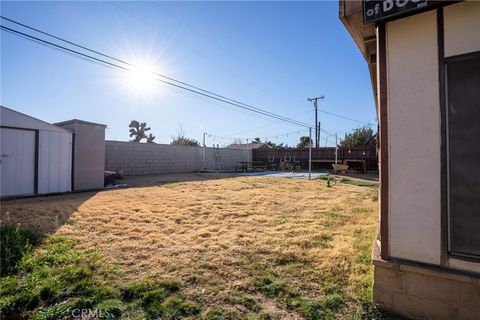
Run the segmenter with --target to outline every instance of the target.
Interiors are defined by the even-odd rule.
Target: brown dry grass
[[[310,181],[279,178],[253,177],[239,177],[214,180],[184,182],[156,185],[150,177],[148,186],[99,192],[16,200],[4,202],[2,208],[2,222],[19,223],[24,227],[71,237],[79,241],[76,249],[88,252],[98,251],[104,258],[113,261],[120,271],[116,281],[120,283],[143,278],[164,278],[181,280],[188,294],[201,302],[204,308],[220,307],[235,315],[243,315],[247,312],[244,306],[238,305],[236,297],[248,295],[256,300],[263,309],[283,319],[298,319],[298,315],[277,301],[261,294],[255,287],[255,280],[262,276],[270,275],[287,282],[300,296],[315,298],[324,296],[327,286],[338,286],[347,302],[338,316],[359,311],[362,299],[368,299],[372,271],[369,259],[370,246],[377,223],[377,203],[373,199],[378,189],[339,184],[333,188],[326,188],[325,181],[317,180]]]

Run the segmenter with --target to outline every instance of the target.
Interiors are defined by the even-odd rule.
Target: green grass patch
[[[372,196],[372,201],[377,202],[378,202],[379,198],[378,194],[376,194]]]
[[[321,248],[327,248],[331,247],[331,241],[333,240],[333,236],[327,233],[322,233],[318,238],[316,241],[317,246]]]
[[[361,214],[362,213],[369,213],[370,211],[370,209],[366,207],[354,207],[352,210],[352,212]]]
[[[233,295],[226,298],[225,300],[228,304],[235,305],[240,305],[244,307],[248,310],[254,312],[258,312],[262,309],[260,305],[253,296],[248,295],[246,294],[240,293],[237,295]]]
[[[277,277],[269,276],[264,276],[256,281],[254,284],[255,286],[261,293],[270,298],[276,298],[284,301],[288,301],[292,299],[297,296],[297,295],[286,281],[282,280]]]
[[[185,299],[179,295],[173,295],[163,300],[161,299],[154,299],[144,306],[147,315],[151,318],[157,318],[169,320],[181,319],[187,317],[196,315],[200,313],[201,309],[199,304],[195,302],[191,301]]]
[[[354,180],[347,178],[341,178],[339,182],[345,184],[353,185],[357,186],[366,187],[378,187],[378,183],[373,183],[364,181]]]
[[[50,236],[46,238],[39,251],[32,250],[30,239],[40,239],[31,231],[14,228],[7,228],[8,237],[2,234],[2,251],[12,253],[16,249],[21,258],[10,255],[12,261],[18,261],[10,264],[9,275],[5,272],[0,279],[0,311],[3,319],[31,318],[37,320],[71,318],[74,309],[88,309],[95,314],[101,314],[112,319],[120,318],[127,312],[142,318],[180,319],[200,314],[201,308],[198,303],[184,298],[181,294],[181,285],[178,281],[164,280],[135,282],[116,287],[108,284],[116,274],[110,263],[104,262],[98,254],[85,254],[75,250],[75,241],[66,237]]]
[[[301,301],[297,309],[298,313],[306,319],[310,320],[325,319],[335,319],[335,311],[341,307],[344,302],[343,296],[339,294],[326,295],[323,299],[306,299]]]
[[[167,182],[163,185],[165,188],[169,188],[172,189],[178,187],[183,186],[187,183],[181,182]]]
[[[343,295],[338,291],[327,294],[322,299],[313,299],[301,296],[288,282],[278,277],[267,276],[259,279],[254,284],[257,289],[268,298],[273,298],[285,304],[287,308],[295,311],[304,318],[313,320],[322,319],[334,319],[335,311],[339,309],[344,303]]]
[[[9,224],[0,226],[0,255],[2,260],[0,266],[0,276],[3,276],[16,273],[18,263],[22,260],[23,256],[32,251],[32,249],[40,243],[41,238],[39,234],[31,230],[27,230],[21,229],[17,226]]]

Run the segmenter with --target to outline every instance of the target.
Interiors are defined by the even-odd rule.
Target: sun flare
[[[127,87],[134,93],[139,94],[151,94],[155,91],[156,82],[155,71],[154,66],[140,65],[142,66],[137,66],[125,72],[124,79]]]

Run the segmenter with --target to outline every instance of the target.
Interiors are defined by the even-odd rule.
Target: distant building
[[[227,147],[227,148],[234,149],[245,150],[249,150],[263,148],[272,148],[271,146],[265,143],[250,143],[246,144],[232,144],[228,146]]]
[[[374,273],[374,300],[387,309],[413,319],[480,319],[480,84],[480,1],[447,1],[413,0],[353,1],[339,0],[339,17],[367,61],[376,102],[380,136],[380,234],[373,251]]]

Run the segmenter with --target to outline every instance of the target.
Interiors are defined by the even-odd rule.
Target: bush
[[[10,225],[2,225],[0,229],[0,255],[2,259],[2,263],[0,265],[0,276],[3,276],[16,273],[18,264],[24,255],[30,252],[34,246],[38,245],[40,241],[40,235],[34,231],[25,229],[21,229],[17,226],[9,224]]]

